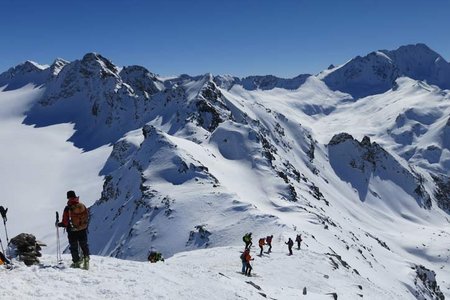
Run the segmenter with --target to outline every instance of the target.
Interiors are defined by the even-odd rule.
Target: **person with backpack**
[[[297,234],[296,238],[295,242],[296,241],[298,246],[298,250],[300,250],[301,246],[302,238],[301,239],[301,234]]]
[[[80,268],[82,263],[83,263],[83,268],[88,269],[89,267],[89,251],[87,231],[89,220],[89,212],[85,205],[79,201],[79,197],[76,196],[75,192],[71,190],[67,192],[67,197],[68,201],[63,213],[62,221],[56,224],[57,226],[66,228],[68,234],[69,246],[73,262],[70,267],[75,268]],[[79,247],[81,248],[83,255],[83,261],[80,258],[78,248]]]
[[[271,241],[272,243],[273,235],[268,236],[266,238],[266,242],[269,247],[269,248],[267,252],[268,253],[270,253],[272,248]]]
[[[290,237],[287,243],[286,241],[285,244],[289,245],[288,246],[289,251],[289,255],[290,255],[294,254],[292,252],[292,248],[294,243]]]
[[[242,265],[242,274],[245,274],[247,262],[246,264],[246,253],[249,252],[249,249],[245,249],[243,253],[240,256],[241,261]]]
[[[251,233],[247,233],[243,236],[243,240],[245,244],[245,249],[250,249],[250,248],[252,244],[252,233],[250,232]]]
[[[250,255],[250,250],[248,249],[247,248],[244,252],[244,258],[246,266],[245,267],[244,274],[247,276],[251,277],[251,273],[252,267],[250,263],[250,261],[254,260]]]
[[[259,239],[260,255],[258,256],[262,256],[263,252],[263,247],[266,243],[265,242],[265,238],[261,238]]]

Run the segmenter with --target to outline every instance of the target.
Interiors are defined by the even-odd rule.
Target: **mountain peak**
[[[48,65],[41,65],[33,61],[29,60],[28,60],[23,63],[18,65],[18,66],[22,66],[23,69],[36,70],[40,70],[40,71],[44,70],[48,68]]]
[[[84,55],[81,61],[85,75],[92,75],[100,72],[103,77],[107,76],[111,76],[118,77],[118,68],[109,60],[101,55],[97,53],[92,52]]]
[[[403,76],[437,85],[441,88],[450,88],[450,64],[437,53],[424,44],[420,43],[402,46],[395,50],[381,50],[372,52],[363,57],[357,56],[345,64],[337,68],[322,73],[324,82],[333,90],[339,90],[350,94],[355,98],[360,98],[385,92],[393,87],[396,79]]]
[[[378,51],[385,54],[389,57],[397,62],[397,63],[406,61],[410,63],[434,64],[437,59],[441,59],[445,61],[439,54],[430,48],[426,45],[422,43],[414,44],[406,45],[402,46],[395,50],[382,50]]]
[[[28,73],[35,72],[39,72],[44,70],[48,68],[48,66],[46,65],[41,65],[35,62],[30,60],[26,60],[25,62],[19,64],[14,67],[11,68],[5,72],[0,75],[2,75],[7,73],[11,75],[11,78],[18,75]]]
[[[61,58],[56,58],[50,67],[50,71],[52,76],[57,76],[64,66],[65,66],[71,62],[65,60]]]
[[[399,53],[406,52],[425,52],[438,56],[440,55],[438,54],[424,43],[415,43],[417,44],[413,44],[403,45],[398,48],[398,49],[390,51],[391,52],[401,52]]]
[[[48,68],[48,66],[39,64],[32,61],[28,60],[0,74],[0,86],[8,85],[7,89],[14,89],[19,88],[29,83],[37,85],[43,84],[46,79],[46,74],[44,74]]]
[[[156,75],[145,68],[141,66],[134,65],[125,67],[120,71],[119,75],[123,81],[132,87],[134,92],[140,95],[142,95],[147,99],[151,96],[162,90],[164,87],[161,81],[157,77]]]

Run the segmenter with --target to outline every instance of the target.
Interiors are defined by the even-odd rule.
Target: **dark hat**
[[[70,190],[72,191],[68,191],[67,194],[67,199],[72,198],[73,198],[77,197],[74,191]]]

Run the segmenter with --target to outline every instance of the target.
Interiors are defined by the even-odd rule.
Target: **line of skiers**
[[[88,243],[87,230],[89,222],[89,211],[84,204],[79,201],[79,198],[74,191],[67,191],[67,204],[64,210],[61,222],[57,219],[55,225],[58,227],[63,227],[67,230],[69,242],[69,247],[72,257],[72,268],[82,268],[89,269],[89,255],[90,253]],[[248,276],[251,276],[252,267],[250,261],[254,259],[250,256],[250,248],[252,245],[252,232],[244,234],[243,239],[245,246],[245,250],[241,256],[242,264],[242,273]],[[260,238],[258,243],[260,250],[259,256],[262,256],[265,244],[269,246],[267,253],[271,253],[273,234],[264,238]],[[160,252],[152,251],[148,255],[148,260],[153,263],[159,261],[165,261]],[[0,263],[11,263],[4,254],[4,250],[0,240],[3,252],[0,250]],[[292,248],[294,243],[290,237],[285,244],[288,245],[289,255],[292,255]],[[6,212],[8,211],[1,206],[0,211],[4,221],[6,231]],[[295,239],[299,250],[301,247],[301,234],[298,234]],[[82,249],[83,257],[80,257],[79,248]]]
[[[245,248],[244,252],[240,256],[242,264],[242,274],[247,276],[251,276],[252,267],[250,261],[254,260],[250,254],[250,249],[252,245],[252,232],[247,233],[243,236],[243,240],[245,244]],[[260,238],[258,242],[259,247],[260,251],[259,257],[263,255],[264,246],[267,245],[269,246],[268,251],[265,253],[270,253],[272,249],[272,244],[273,234],[264,238]],[[285,243],[288,247],[289,255],[293,255],[292,249],[294,242],[290,237]],[[297,234],[295,241],[297,242],[298,250],[302,249],[301,248],[301,244],[302,240],[301,234]]]

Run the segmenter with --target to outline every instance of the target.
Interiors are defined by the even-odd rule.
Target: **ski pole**
[[[4,250],[3,244],[0,236],[0,244],[2,252],[2,253],[6,255],[5,251]]]
[[[0,206],[0,215],[2,216],[5,230],[5,233],[7,241],[7,247],[6,251],[8,251],[9,244],[9,240],[7,228],[6,222],[7,220],[7,215],[8,208],[5,209],[3,206]],[[4,250],[2,242],[0,238],[0,242],[2,250],[5,256],[8,257],[8,253]]]
[[[56,220],[55,225],[56,229],[57,241],[57,262],[58,264],[62,262],[62,256],[60,252],[61,248],[60,244],[59,229],[58,225],[59,221],[59,214],[60,213],[56,212]]]
[[[6,224],[7,218],[6,214],[8,210],[8,208],[5,209],[3,206],[0,206],[0,213],[3,219],[3,220],[5,231],[7,241],[7,245],[9,245],[9,240],[7,228]]]

